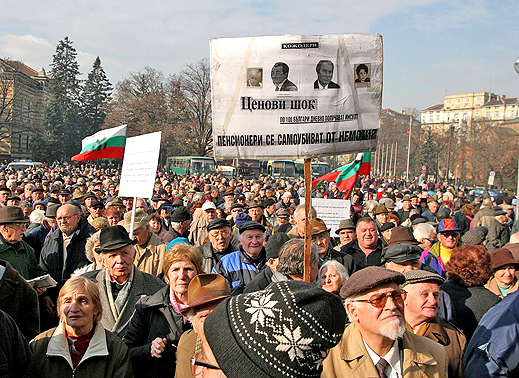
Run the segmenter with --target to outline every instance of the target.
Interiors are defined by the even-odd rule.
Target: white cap
[[[205,211],[211,209],[216,210],[216,207],[214,203],[212,202],[205,202],[202,206],[202,210]]]

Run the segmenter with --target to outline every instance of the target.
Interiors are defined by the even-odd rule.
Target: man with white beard
[[[345,307],[351,323],[346,326],[345,331],[339,344],[332,349],[323,363],[322,378],[337,377],[379,377],[383,378],[418,377],[447,377],[447,354],[445,348],[431,340],[407,331],[403,315],[403,308],[406,292],[398,286],[406,281],[401,273],[373,266],[361,270],[353,274],[341,288],[340,294],[345,300]]]

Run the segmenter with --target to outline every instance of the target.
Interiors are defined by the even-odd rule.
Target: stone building
[[[43,117],[47,95],[46,89],[47,77],[43,68],[38,72],[19,61],[6,60],[0,59],[0,159],[4,160],[23,159],[32,159],[32,147],[31,142],[33,135],[43,128]]]

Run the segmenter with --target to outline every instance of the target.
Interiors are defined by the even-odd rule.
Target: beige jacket
[[[323,371],[320,378],[375,377],[379,377],[378,373],[372,361],[364,344],[362,336],[359,330],[355,324],[348,324],[342,338],[338,345],[331,349],[327,357],[323,363]],[[419,378],[433,377],[442,378],[447,377],[447,353],[444,347],[433,341],[421,336],[418,336],[406,331],[402,339],[403,349],[403,377],[408,378],[421,377]]]
[[[135,253],[134,265],[140,270],[146,273],[156,276],[163,272],[164,266],[164,257],[166,250],[166,244],[155,234],[151,232],[151,237],[145,247],[135,245],[136,255]]]
[[[502,299],[504,298],[499,289],[497,283],[494,276],[492,276],[484,287],[491,291],[493,293],[500,297]],[[508,295],[518,290],[519,286],[519,279],[515,278],[513,283],[507,294]]]

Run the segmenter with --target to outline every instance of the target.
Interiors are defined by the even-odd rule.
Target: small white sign
[[[488,180],[488,184],[489,186],[494,185],[495,174],[496,173],[492,172],[491,173],[489,176]],[[494,175],[491,174],[494,173]]]
[[[327,227],[331,229],[330,236],[335,237],[337,236],[335,232],[338,229],[340,221],[346,219],[350,219],[350,214],[351,204],[350,200],[334,199],[312,198],[312,205],[316,211],[317,217],[323,220]],[[304,206],[305,200],[303,196],[300,200],[300,204]]]
[[[126,144],[120,182],[119,196],[128,197],[151,198],[153,193],[158,161],[160,150],[161,132],[146,134],[126,139]]]

